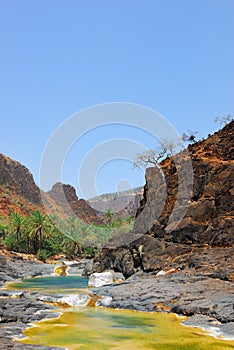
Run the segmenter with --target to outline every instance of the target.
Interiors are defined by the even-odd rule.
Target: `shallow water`
[[[71,350],[150,350],[154,349],[161,350],[227,350],[234,349],[234,341],[224,341],[207,336],[202,330],[190,327],[185,327],[180,324],[182,319],[173,314],[155,313],[147,313],[131,311],[107,309],[98,307],[75,307],[73,308],[61,308],[62,313],[59,318],[47,320],[37,323],[31,328],[27,329],[24,333],[26,337],[22,342],[29,344],[61,346]],[[65,291],[70,290],[78,292],[77,286],[83,286],[88,280],[78,278],[74,276],[56,277],[30,279],[18,284],[18,289],[26,289],[26,287],[39,290],[54,291]],[[77,285],[76,282],[82,282]]]
[[[70,293],[70,294],[79,292],[79,289],[87,288],[88,284],[88,279],[83,277],[77,276],[56,276],[52,277],[42,277],[32,278],[26,279],[21,282],[13,283],[9,283],[7,287],[9,289],[17,289],[21,290],[23,289],[36,290],[41,292],[54,293]]]
[[[223,350],[234,349],[234,342],[221,341],[204,335],[205,333],[194,328],[181,326],[179,318],[172,314],[152,313],[154,314],[120,310],[112,310],[100,308],[84,308],[66,309],[64,313],[57,319],[44,321],[37,324],[37,326],[26,330],[24,334],[30,338],[23,341],[29,344],[53,345],[66,347],[70,350],[147,350],[153,349],[162,350]]]

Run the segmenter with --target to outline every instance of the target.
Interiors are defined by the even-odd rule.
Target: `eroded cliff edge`
[[[188,153],[182,152],[174,157],[165,159],[160,165],[164,175],[156,168],[148,168],[146,172],[146,184],[144,188],[144,197],[138,210],[133,231],[114,238],[105,246],[95,260],[93,270],[100,271],[111,269],[122,272],[127,278],[140,270],[155,273],[172,268],[179,270],[199,272],[211,277],[232,281],[234,277],[233,262],[233,248],[234,238],[233,215],[234,211],[233,200],[234,190],[233,186],[234,180],[234,120],[221,130],[210,136],[206,139],[189,146]],[[180,167],[186,167],[186,162],[190,162],[188,154],[191,160],[193,172],[192,187],[186,189],[191,192],[191,198],[186,204],[186,212],[183,218],[180,217],[180,211],[186,202],[178,202],[178,186],[186,182],[180,175]],[[161,198],[163,189],[163,184],[166,180],[166,195],[163,207]],[[175,202],[177,206],[178,216],[174,215],[171,221],[171,214],[175,206]],[[159,214],[157,208],[161,209]]]

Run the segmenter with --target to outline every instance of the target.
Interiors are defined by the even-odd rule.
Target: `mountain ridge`
[[[116,216],[124,218],[129,217],[135,217],[138,208],[143,195],[143,187],[139,187],[119,192],[109,193],[103,194],[99,196],[94,197],[88,200],[88,202],[98,213],[102,213],[110,209]]]
[[[78,198],[74,187],[68,184],[59,183],[55,183],[49,191],[45,192],[41,190],[36,184],[31,173],[27,167],[5,155],[0,153],[0,215],[4,216],[8,216],[10,212],[16,211],[22,215],[29,215],[30,212],[37,210],[45,211],[49,214],[57,215],[62,218],[70,216],[77,216],[82,220],[90,224],[93,222],[100,224],[102,221],[102,212],[112,207],[111,203],[113,198],[117,194],[106,194],[93,198],[90,202],[83,199]],[[119,217],[134,217],[139,204],[142,191],[134,189],[130,196],[126,190],[123,194],[119,193],[117,203],[119,210],[114,202],[115,211]],[[105,203],[109,203],[106,208]]]
[[[72,215],[76,216],[88,223],[95,222],[100,223],[100,219],[98,218],[94,209],[90,207],[88,203],[82,199],[78,199],[74,187],[60,183],[55,184],[49,192],[42,192],[36,184],[31,173],[27,167],[5,155],[0,153],[0,216],[8,216],[10,212],[16,211],[22,215],[29,215],[31,211],[39,210],[48,214],[53,214],[63,218]]]

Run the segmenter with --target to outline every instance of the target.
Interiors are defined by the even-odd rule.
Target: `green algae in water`
[[[172,314],[152,313],[145,313],[121,310],[115,310],[100,308],[89,308],[82,307],[78,308],[61,309],[62,314],[59,318],[47,320],[36,323],[34,327],[27,329],[24,333],[28,338],[22,340],[23,343],[49,346],[58,346],[72,350],[184,350],[227,350],[234,349],[234,341],[226,341],[220,340],[207,336],[205,332],[191,327],[185,327],[180,324],[181,319]],[[25,289],[43,291],[51,293],[76,293],[87,286],[87,279],[76,276],[62,276],[58,277],[47,277],[27,279],[20,283],[13,283],[8,285],[8,289]]]
[[[180,324],[181,319],[174,314],[148,313],[120,310],[115,310],[100,308],[86,308],[72,308],[64,310],[62,315],[58,319],[47,320],[37,323],[34,327],[27,329],[24,333],[28,338],[23,340],[24,343],[48,346],[60,346],[72,350],[151,350],[155,349],[160,350],[227,350],[234,349],[234,341],[226,341],[213,338],[208,336],[201,330],[190,327],[185,327]]]
[[[88,284],[88,279],[83,277],[77,276],[57,276],[51,277],[40,277],[25,279],[21,282],[13,283],[9,283],[7,286],[8,289],[17,289],[21,290],[24,289],[42,291],[52,293],[56,293],[60,292],[65,293],[73,293],[77,292],[77,289],[82,289],[87,288]]]

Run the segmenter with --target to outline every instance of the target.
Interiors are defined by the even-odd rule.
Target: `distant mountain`
[[[53,186],[51,190],[44,195],[44,201],[50,201],[55,202],[57,206],[61,208],[63,212],[63,215],[67,216],[71,216],[75,215],[84,221],[89,223],[93,222],[100,223],[100,219],[98,218],[95,210],[83,199],[78,199],[74,187],[68,184],[64,184],[59,182]],[[49,206],[52,210],[51,204]]]
[[[59,217],[66,217],[72,215],[76,215],[81,219],[88,223],[95,222],[99,223],[100,221],[94,209],[83,199],[78,199],[75,189],[71,185],[67,185],[60,183],[55,184],[50,191],[46,193],[40,190],[35,183],[32,175],[28,169],[20,163],[0,153],[0,216],[7,216],[11,211],[16,211],[23,215],[27,215],[34,210],[38,210],[45,211],[49,214],[53,214]]]
[[[120,192],[105,194],[89,199],[88,202],[98,213],[102,213],[109,209],[111,209],[113,213],[117,216],[122,217],[134,217],[140,204],[140,200],[142,199],[143,195],[143,187],[139,187],[131,190],[124,191]]]
[[[76,215],[85,222],[89,223],[93,222],[100,223],[102,219],[101,213],[108,209],[112,209],[116,216],[123,217],[134,217],[139,206],[143,193],[143,188],[141,187],[128,191],[124,191],[119,193],[105,194],[86,201],[77,197],[75,189],[70,184],[56,183],[49,192],[42,192],[35,183],[32,175],[28,169],[20,163],[0,153],[0,215],[5,216],[13,211],[17,211],[23,215],[27,215],[34,210],[38,210],[45,211],[49,214],[53,214],[59,217],[66,217]]]

